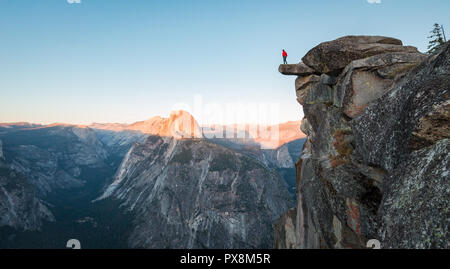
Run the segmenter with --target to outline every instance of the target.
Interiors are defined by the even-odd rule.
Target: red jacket
[[[288,56],[286,52],[286,51],[283,50],[282,55],[283,57],[287,57]]]

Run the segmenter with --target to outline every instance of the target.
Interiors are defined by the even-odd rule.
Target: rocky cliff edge
[[[308,135],[301,157],[297,163],[297,209],[283,215],[276,226],[275,248],[365,248],[369,239],[379,239],[382,248],[449,248],[449,217],[450,123],[450,46],[448,42],[436,55],[426,55],[394,38],[375,36],[348,36],[332,41],[323,43],[309,51],[299,64],[279,66],[279,71],[286,75],[296,75],[295,88],[298,102],[303,106],[305,116],[301,125],[302,131]]]

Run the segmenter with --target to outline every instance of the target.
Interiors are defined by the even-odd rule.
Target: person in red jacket
[[[288,56],[285,50],[283,48],[282,52],[283,60],[283,64],[287,64],[287,56]]]

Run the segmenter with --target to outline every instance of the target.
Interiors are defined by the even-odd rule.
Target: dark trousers
[[[285,56],[283,56],[283,64],[287,64],[287,57]]]

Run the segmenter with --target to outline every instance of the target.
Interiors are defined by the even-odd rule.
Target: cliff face
[[[99,199],[114,199],[120,201],[121,207],[134,215],[128,245],[133,248],[271,248],[273,240],[273,223],[284,211],[295,205],[281,177],[267,168],[255,159],[238,152],[210,142],[204,139],[177,139],[173,137],[151,135],[142,143],[136,143],[125,156],[113,181]]]
[[[379,239],[383,248],[449,248],[448,220],[450,187],[448,173],[450,169],[449,139],[450,93],[450,47],[448,43],[438,55],[427,56],[420,53],[413,47],[403,46],[401,40],[385,37],[351,36],[320,44],[314,48],[297,65],[281,65],[279,71],[285,75],[298,75],[295,83],[297,99],[303,107],[305,117],[302,121],[301,130],[309,136],[297,165],[297,213],[287,212],[278,222],[275,246],[283,248],[364,248],[368,239]],[[295,244],[292,244],[292,234],[295,234]],[[290,222],[295,223],[293,231]]]
[[[54,221],[54,217],[48,208],[43,203],[40,199],[36,198],[35,192],[32,185],[30,184],[25,176],[9,168],[9,167],[5,162],[2,149],[2,142],[0,139],[0,227],[4,226],[8,226],[25,230],[38,230],[44,221]]]
[[[236,152],[203,140],[179,140],[172,138],[150,136],[145,143],[135,144],[125,157],[114,180],[100,199],[112,198],[120,200],[123,208],[134,214],[132,232],[127,244],[134,248],[271,248],[273,240],[273,223],[284,211],[293,206],[293,202],[282,179],[251,158]]]

